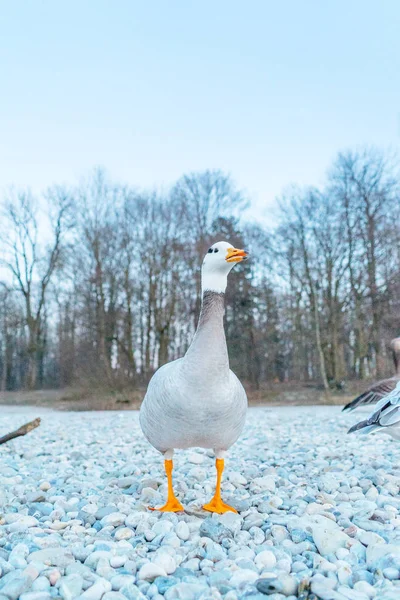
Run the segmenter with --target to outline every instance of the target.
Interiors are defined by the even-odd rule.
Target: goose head
[[[213,291],[219,293],[224,293],[227,285],[227,277],[232,268],[238,263],[248,258],[248,254],[245,250],[236,248],[231,244],[225,241],[221,241],[212,245],[208,250],[204,258],[202,266],[202,291]]]

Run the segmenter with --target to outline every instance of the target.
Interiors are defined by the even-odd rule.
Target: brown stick
[[[36,419],[22,426],[18,429],[5,435],[2,437],[0,437],[0,444],[3,444],[17,437],[25,435],[31,431],[39,426],[41,422],[41,418],[36,418]]]

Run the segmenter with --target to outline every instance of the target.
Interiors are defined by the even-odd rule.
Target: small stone
[[[111,505],[110,505],[99,508],[95,514],[96,519],[101,521],[104,517],[108,515],[116,512],[116,507]]]
[[[61,578],[61,574],[59,570],[57,569],[53,569],[49,575],[49,581],[51,585],[51,586],[55,586],[59,579]]]
[[[175,530],[176,534],[181,540],[186,541],[189,539],[190,535],[190,531],[188,526],[186,522],[184,521],[180,521],[176,527]]]
[[[77,597],[80,600],[100,600],[106,592],[111,591],[111,583],[103,578],[98,578],[94,584],[84,591],[81,595]]]
[[[240,473],[236,471],[235,471],[228,473],[228,481],[230,481],[235,487],[247,485],[247,479]]]
[[[111,556],[109,560],[110,566],[114,568],[118,568],[123,567],[128,560],[128,556],[126,555],[118,555],[114,556]]]
[[[383,574],[386,579],[393,580],[398,580],[400,574],[398,569],[392,567],[388,567],[383,570]]]
[[[126,586],[130,584],[134,584],[135,582],[135,576],[133,575],[123,573],[119,573],[119,574],[113,576],[111,579],[112,590],[117,591]]]
[[[126,515],[122,513],[118,512],[113,512],[103,517],[100,522],[104,526],[102,527],[110,526],[117,527],[124,524],[125,523]]]
[[[225,538],[232,538],[233,536],[231,531],[215,519],[210,518],[206,518],[201,525],[199,532],[201,536],[208,537],[214,541],[220,543]]]
[[[39,490],[40,491],[29,492],[26,496],[26,502],[29,503],[41,502],[45,502],[46,498],[46,496],[43,492]]]
[[[143,593],[139,588],[139,587],[131,583],[121,588],[120,593],[125,597],[123,598],[128,598],[128,600],[146,600],[146,597]]]
[[[125,489],[130,487],[137,482],[137,478],[133,477],[123,477],[118,480],[118,486],[121,488]]]
[[[229,511],[219,516],[219,522],[232,532],[233,536],[240,532],[242,523],[243,523],[243,519],[240,515],[230,511]]]
[[[147,478],[142,480],[139,485],[138,491],[140,492],[144,489],[146,488],[150,488],[154,490],[158,490],[159,485],[159,481],[152,479]]]
[[[336,551],[336,555],[339,560],[345,560],[349,554],[349,550],[346,548],[340,548]]]
[[[179,548],[180,546],[181,541],[178,537],[174,532],[168,532],[164,537],[161,543],[161,545],[165,545],[170,546],[174,548]]]
[[[322,576],[315,576],[311,583],[311,590],[315,595],[318,599],[325,600],[344,600],[344,597],[333,589],[336,584],[336,580],[331,580]]]
[[[154,581],[158,577],[165,577],[167,574],[165,570],[160,566],[156,564],[152,563],[146,563],[140,568],[138,575],[138,580]]]
[[[35,591],[42,591],[47,592],[50,588],[50,584],[49,580],[45,577],[43,576],[39,576],[32,584],[32,590]]]
[[[61,596],[65,600],[72,600],[81,594],[82,589],[83,585],[83,577],[78,574],[71,574],[61,578],[59,588],[59,592]]]
[[[187,569],[189,569],[192,571],[199,571],[200,567],[200,559],[198,558],[193,558],[191,559],[190,559],[184,563],[184,567]]]
[[[272,594],[283,594],[284,596],[288,596],[297,595],[298,584],[295,578],[289,575],[282,575],[284,576],[269,578],[263,578],[259,579],[256,583],[256,587],[260,592],[271,595]]]
[[[129,539],[133,537],[134,533],[130,528],[126,527],[123,527],[115,531],[115,539],[118,540]]]
[[[359,591],[342,586],[339,586],[337,590],[338,594],[339,594],[349,600],[369,600],[369,597],[363,593]]]
[[[202,592],[206,591],[208,588],[203,585],[198,583],[193,583],[183,582],[175,585],[171,587],[166,591],[164,596],[165,600],[197,600]]]
[[[380,543],[368,546],[366,552],[366,560],[367,568],[372,568],[384,557],[391,554],[400,558],[400,546],[393,544],[383,544]]]
[[[24,593],[28,591],[32,583],[30,578],[22,575],[17,575],[15,578],[9,579],[1,589],[1,593],[6,596],[11,600],[16,600]]]
[[[154,580],[154,584],[157,586],[158,592],[162,595],[164,595],[167,589],[168,589],[172,586],[177,584],[180,581],[175,577],[159,577]]]
[[[109,560],[111,556],[111,552],[108,550],[97,550],[89,554],[85,561],[85,566],[89,567],[91,569],[96,569],[98,564],[99,560],[103,558],[104,559]]]
[[[267,476],[255,478],[251,481],[250,486],[250,490],[255,493],[258,493],[267,491],[274,492],[275,490],[275,482],[274,478]]]
[[[165,535],[173,530],[173,526],[172,522],[165,520],[159,520],[153,525],[152,530],[156,535]]]
[[[99,509],[98,504],[90,502],[90,503],[84,505],[81,510],[88,514],[92,515],[96,515],[96,514]]]
[[[276,558],[274,554],[269,550],[265,550],[256,555],[255,559],[255,563],[259,569],[265,569],[270,570],[274,568],[276,564]]]
[[[352,571],[350,565],[345,564],[347,565],[340,566],[337,572],[337,575],[339,583],[348,585],[349,584],[352,573]]]
[[[11,554],[8,561],[10,565],[11,565],[16,569],[22,569],[27,566],[27,562],[25,558],[23,556],[19,555],[12,555],[12,552]]]
[[[312,533],[314,542],[323,557],[336,552],[340,547],[344,547],[350,539],[348,535],[341,531],[340,527],[332,520],[321,515],[315,515],[311,524]]]
[[[203,463],[205,458],[203,454],[197,453],[191,452],[193,453],[189,453],[187,457],[187,461],[193,464],[201,464]]]
[[[235,571],[229,581],[230,585],[236,588],[240,588],[243,584],[252,583],[256,581],[258,577],[257,573],[252,570],[248,569],[240,569]]]
[[[38,525],[38,521],[35,517],[27,515],[18,515],[18,519],[13,522],[8,526],[8,530],[10,533],[27,530],[31,527],[35,527]]]
[[[144,536],[146,540],[151,542],[156,537],[156,533],[152,530],[148,529],[144,531]]]
[[[171,555],[166,552],[159,552],[155,558],[154,558],[153,562],[160,567],[165,571],[167,575],[171,575],[175,571],[177,566],[175,559]]]
[[[48,548],[31,553],[28,557],[28,563],[34,561],[43,563],[48,565],[60,567],[64,568],[75,561],[74,557],[71,552],[68,548],[60,548]]]
[[[376,596],[377,590],[367,582],[365,581],[357,581],[354,585],[354,590],[358,591],[364,594],[369,598],[373,598]]]

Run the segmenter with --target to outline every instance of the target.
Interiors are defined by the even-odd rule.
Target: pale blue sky
[[[288,0],[281,2],[266,0],[163,0],[145,1],[125,0],[0,0],[0,189],[12,184],[40,189],[54,182],[74,183],[95,165],[104,165],[114,178],[139,186],[168,186],[184,172],[216,167],[228,171],[253,200],[254,214],[267,216],[276,195],[289,183],[316,184],[322,181],[327,167],[339,150],[368,143],[397,149],[400,145],[400,4],[397,0]]]

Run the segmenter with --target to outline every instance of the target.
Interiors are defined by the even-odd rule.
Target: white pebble
[[[259,569],[273,569],[275,566],[277,561],[275,556],[271,551],[265,550],[256,555],[255,559],[255,563]]]
[[[176,562],[174,558],[169,554],[165,552],[160,551],[154,559],[153,562],[160,567],[169,575],[173,573],[176,569]]]
[[[190,535],[190,531],[188,526],[186,522],[182,521],[180,521],[176,527],[175,530],[176,534],[181,540],[186,541],[189,539]]]
[[[126,527],[122,527],[115,532],[115,539],[117,540],[121,540],[130,539],[134,534],[132,530],[130,528]]]
[[[152,581],[156,578],[162,576],[167,576],[166,571],[160,566],[154,563],[146,563],[140,568],[138,575],[138,580]]]

